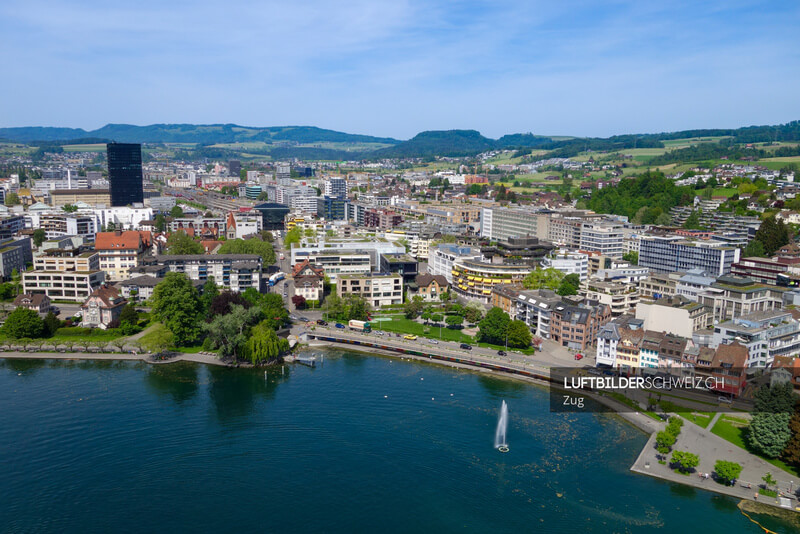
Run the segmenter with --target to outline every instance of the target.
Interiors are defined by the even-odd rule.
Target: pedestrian
[[[758,493],[755,493],[754,495],[754,499],[757,500],[758,500]]]

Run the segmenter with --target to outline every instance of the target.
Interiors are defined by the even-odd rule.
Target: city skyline
[[[737,2],[720,5],[572,2],[556,5],[542,3],[478,3],[357,2],[344,6],[321,2],[296,6],[279,3],[199,3],[188,6],[150,2],[129,6],[111,6],[92,1],[32,3],[13,0],[0,7],[0,24],[7,79],[16,81],[0,88],[0,98],[8,104],[2,126],[63,126],[93,129],[108,123],[232,123],[250,125],[311,125],[342,131],[406,139],[423,130],[475,129],[492,138],[518,131],[549,135],[598,136],[783,123],[800,117],[800,106],[791,89],[798,82],[796,40],[792,29],[800,19],[800,7],[790,2]]]

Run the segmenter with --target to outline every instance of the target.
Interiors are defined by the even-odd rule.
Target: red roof
[[[152,234],[148,231],[141,231],[131,230],[129,231],[100,232],[95,235],[95,250],[102,250],[129,249],[138,249],[143,246],[148,247],[152,241]]]

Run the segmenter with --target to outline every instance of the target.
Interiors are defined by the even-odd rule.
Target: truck
[[[350,320],[348,325],[351,330],[353,330],[366,333],[371,332],[371,327],[369,322],[362,321],[358,320]]]
[[[272,287],[276,285],[279,281],[285,278],[285,273],[281,272],[279,272],[270,276],[269,280],[268,281],[269,286]]]

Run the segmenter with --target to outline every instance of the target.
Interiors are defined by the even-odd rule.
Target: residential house
[[[152,244],[152,233],[135,230],[128,231],[98,232],[95,237],[95,249],[100,257],[100,268],[105,271],[109,281],[121,281],[129,278],[131,270],[141,264],[142,259]]]
[[[83,313],[83,318],[82,323],[84,327],[107,329],[120,315],[124,307],[128,302],[115,287],[104,284],[94,291],[81,306]]]
[[[294,266],[292,274],[294,283],[294,293],[303,297],[308,301],[321,302],[324,290],[324,279],[325,273],[323,269],[312,264],[307,260],[306,259]]]
[[[432,275],[427,273],[418,275],[415,281],[418,288],[418,294],[427,302],[438,302],[440,299],[440,295],[448,291],[449,285],[446,278],[442,275]]]
[[[13,303],[16,308],[20,307],[32,310],[41,315],[46,315],[51,309],[51,301],[47,295],[43,294],[37,294],[23,293],[16,297]]]

